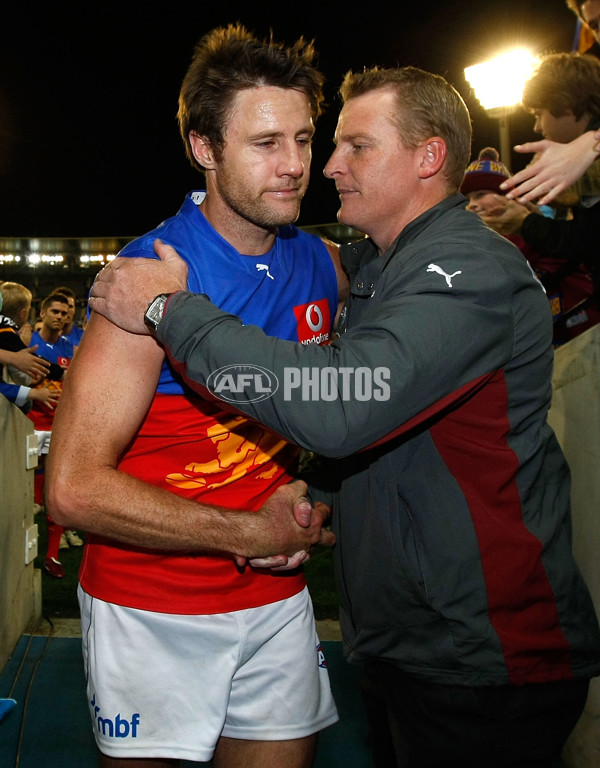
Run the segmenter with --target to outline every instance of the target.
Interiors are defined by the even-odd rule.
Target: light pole
[[[498,120],[500,145],[499,149],[500,159],[510,171],[511,165],[511,151],[509,117],[521,100],[524,84],[532,72],[537,60],[535,56],[526,49],[520,48],[507,51],[485,62],[468,67],[464,71],[465,77],[473,89],[475,95],[491,118]]]

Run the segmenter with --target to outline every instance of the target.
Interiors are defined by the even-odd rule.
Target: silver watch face
[[[154,299],[148,308],[145,314],[145,320],[146,324],[155,330],[162,319],[164,309],[168,296],[166,294],[161,294]]]

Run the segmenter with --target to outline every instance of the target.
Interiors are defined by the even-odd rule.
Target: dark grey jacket
[[[351,295],[345,309],[338,340],[326,347],[278,341],[218,310],[203,297],[175,293],[157,333],[178,369],[202,391],[211,375],[225,366],[259,367],[277,377],[278,390],[262,399],[243,387],[227,396],[237,407],[292,440],[324,456],[335,457],[339,490],[335,504],[336,566],[340,586],[344,643],[351,659],[387,658],[411,674],[436,682],[472,685],[516,684],[588,677],[600,673],[600,635],[591,600],[571,554],[568,467],[546,417],[551,397],[552,321],[544,292],[519,250],[464,209],[464,197],[447,199],[411,223],[383,257],[369,240],[345,248],[343,259],[351,278]]]

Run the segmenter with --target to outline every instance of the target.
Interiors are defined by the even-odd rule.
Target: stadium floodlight
[[[464,73],[478,100],[489,116],[499,121],[500,141],[500,156],[503,163],[510,169],[511,149],[510,145],[509,116],[516,106],[520,104],[524,85],[536,65],[537,57],[525,48],[515,48],[500,54],[487,61],[465,68]]]

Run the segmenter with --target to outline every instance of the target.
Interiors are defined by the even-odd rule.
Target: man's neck
[[[230,207],[216,194],[207,194],[199,207],[204,216],[214,229],[241,254],[250,255],[261,255],[268,252],[273,247],[277,235],[276,228],[267,229],[251,222],[232,211]]]
[[[42,327],[39,331],[40,336],[46,343],[51,344],[56,343],[62,334],[61,330],[54,331],[46,328],[42,326]]]
[[[453,190],[434,188],[430,195],[423,195],[419,198],[415,197],[404,210],[400,211],[397,217],[383,223],[381,230],[374,234],[368,233],[377,246],[380,256],[384,255],[410,224],[422,215],[455,193]]]

